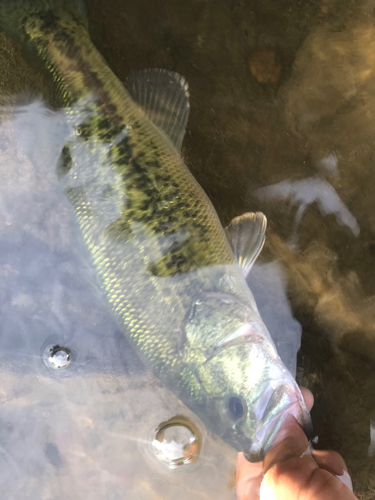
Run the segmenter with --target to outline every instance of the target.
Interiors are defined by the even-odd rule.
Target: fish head
[[[310,439],[312,431],[310,415],[300,390],[293,377],[282,362],[270,337],[268,331],[256,310],[251,311],[243,303],[223,301],[217,310],[212,304],[200,303],[202,313],[196,319],[205,331],[211,324],[211,332],[204,331],[205,347],[205,359],[200,361],[196,368],[197,379],[205,396],[204,410],[200,412],[200,417],[209,428],[238,451],[243,452],[249,461],[255,462],[263,459],[276,435],[288,415],[294,417]],[[215,345],[210,344],[207,339],[217,338]],[[204,308],[208,308],[211,320],[203,312]]]
[[[292,415],[309,436],[311,423],[308,410],[298,387],[292,376],[283,365],[280,359],[275,358],[264,346],[253,344],[238,346],[232,346],[222,351],[202,365],[199,371],[199,378],[208,396],[206,410],[209,424],[222,439],[230,444],[238,451],[242,451],[248,460],[254,462],[262,460],[285,419],[288,415]]]

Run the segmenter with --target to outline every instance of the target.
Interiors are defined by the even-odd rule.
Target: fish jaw
[[[246,459],[251,462],[257,462],[263,460],[266,453],[272,446],[275,439],[283,425],[290,417],[294,418],[301,427],[309,440],[312,438],[312,424],[309,412],[304,401],[300,390],[293,380],[288,384],[281,384],[272,392],[271,397],[267,400],[268,395],[266,390],[261,396],[258,402],[253,406],[258,415],[258,424],[256,433],[249,449],[244,452]],[[263,409],[266,404],[266,410]]]

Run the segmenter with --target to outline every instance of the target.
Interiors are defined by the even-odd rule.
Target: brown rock
[[[260,83],[276,83],[279,79],[280,75],[281,67],[277,62],[275,53],[271,51],[260,51],[253,54],[250,59],[249,63],[251,72],[255,79]]]

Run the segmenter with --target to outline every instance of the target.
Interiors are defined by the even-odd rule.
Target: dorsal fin
[[[133,73],[127,78],[126,84],[129,92],[136,103],[140,105],[149,119],[160,129],[166,134],[178,152],[180,152],[190,110],[188,85],[184,78],[177,73],[161,69],[148,69],[146,70]]]
[[[265,233],[267,224],[267,220],[264,214],[260,212],[252,213],[249,212],[237,217],[232,220],[230,224],[226,229],[226,233],[236,258],[243,269],[243,272],[246,277],[259,254],[263,246],[265,239]]]

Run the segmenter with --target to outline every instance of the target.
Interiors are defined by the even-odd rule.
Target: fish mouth
[[[283,384],[277,387],[268,399],[264,410],[264,398],[260,397],[255,404],[255,411],[262,409],[262,416],[256,420],[259,422],[254,438],[250,447],[244,453],[247,460],[251,462],[256,462],[261,461],[272,446],[273,442],[283,425],[286,419],[292,418],[304,431],[308,440],[312,440],[313,430],[310,415],[298,386],[292,387]]]

